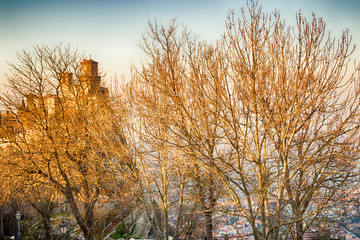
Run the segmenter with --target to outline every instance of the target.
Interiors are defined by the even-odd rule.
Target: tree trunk
[[[93,240],[95,239],[94,218],[94,205],[90,202],[91,203],[86,203],[84,204],[85,210],[86,223],[88,231],[87,236],[87,238],[85,235],[85,239],[88,240]]]
[[[303,221],[299,221],[297,222],[296,223],[296,240],[303,240]]]
[[[52,230],[50,221],[50,217],[51,219],[50,215],[45,215],[47,216],[43,216],[43,225],[45,233],[45,239],[48,240],[52,240]]]
[[[216,199],[214,191],[215,186],[215,182],[213,176],[211,175],[208,177],[210,178],[209,181],[210,185],[209,186],[209,194],[208,196],[209,206],[207,210],[206,212],[205,210],[206,231],[206,239],[208,240],[212,240],[213,225],[212,218],[216,204]],[[211,159],[210,166],[213,167],[213,162]]]
[[[0,240],[4,240],[4,236],[3,221],[3,213],[1,209],[0,214]]]
[[[94,221],[93,208],[94,207],[89,204],[90,207],[85,207],[84,212],[85,210],[85,215],[87,218],[85,219],[81,214],[74,198],[72,194],[73,193],[69,193],[69,189],[68,191],[65,195],[68,202],[69,203],[71,212],[75,218],[77,223],[79,226],[84,235],[85,240],[95,240],[94,227],[93,223]]]
[[[208,240],[212,240],[212,230],[213,232],[212,216],[213,212],[210,210],[211,211],[206,211],[205,213],[206,229],[206,239]]]

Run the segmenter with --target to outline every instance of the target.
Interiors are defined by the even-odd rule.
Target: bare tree
[[[161,99],[161,95],[157,91],[151,92],[145,94],[138,86],[131,86],[129,89],[130,93],[129,98],[131,113],[129,120],[130,122],[130,134],[127,134],[130,143],[134,152],[138,174],[139,191],[138,195],[142,202],[156,239],[166,239],[170,236],[171,226],[170,217],[176,217],[175,235],[181,234],[181,222],[183,217],[184,199],[184,192],[186,183],[182,169],[180,157],[176,155],[176,150],[165,140],[169,138],[170,133],[167,128],[153,119],[158,113],[162,112],[160,121],[166,122],[167,115],[164,111],[170,110],[170,106],[166,107],[166,102]],[[148,112],[157,106],[151,114]],[[149,101],[145,102],[146,97]],[[147,107],[143,104],[149,104]],[[147,108],[150,104],[151,108]]]
[[[36,46],[33,52],[23,52],[18,55],[19,64],[11,65],[11,72],[8,76],[8,85],[7,90],[1,98],[2,104],[12,115],[15,121],[12,133],[6,139],[6,148],[9,155],[4,157],[5,165],[1,173],[29,184],[46,184],[66,198],[70,208],[71,212],[79,225],[86,239],[95,239],[94,216],[95,207],[101,194],[107,191],[107,180],[114,175],[113,166],[126,162],[123,141],[119,135],[121,131],[113,113],[110,106],[107,89],[101,86],[97,63],[91,59],[81,62],[83,56],[67,47],[59,45],[52,48],[45,46]]]
[[[227,153],[217,160],[214,165],[236,204],[240,215],[250,223],[255,239],[270,239],[287,238],[302,239],[303,234],[312,224],[319,214],[335,197],[335,193],[339,192],[358,172],[355,161],[358,135],[358,116],[359,104],[357,83],[353,77],[345,78],[345,74],[349,57],[353,51],[346,31],[338,41],[326,35],[325,26],[322,20],[314,17],[309,23],[299,13],[297,27],[293,30],[285,25],[278,12],[274,12],[271,16],[262,12],[256,1],[249,1],[247,10],[242,9],[241,18],[236,20],[234,13],[230,14],[227,23],[227,31],[222,42],[228,66],[228,75],[218,88],[222,90],[222,103],[221,126],[227,146]]]
[[[144,107],[142,111],[148,124],[143,126],[146,132],[139,133],[140,137],[146,136],[157,145],[166,146],[166,153],[173,152],[182,157],[191,168],[194,178],[199,184],[200,191],[209,191],[199,195],[208,197],[208,201],[201,204],[204,214],[213,214],[215,198],[225,191],[214,192],[219,181],[225,186],[228,199],[237,207],[234,213],[249,222],[255,239],[274,239],[285,238],[302,239],[303,235],[319,218],[323,210],[338,199],[344,189],[358,174],[356,149],[358,145],[359,93],[356,79],[347,73],[349,58],[353,51],[347,31],[337,40],[327,35],[323,21],[314,16],[309,22],[298,14],[296,28],[288,28],[276,10],[273,14],[263,13],[256,1],[249,1],[246,9],[242,9],[240,20],[231,12],[227,21],[227,31],[224,36],[215,46],[199,43],[185,32],[181,35],[176,35],[176,25],[172,24],[167,28],[155,24],[150,26],[149,35],[144,39],[143,48],[149,59],[137,73],[136,80],[142,91],[139,100]],[[151,152],[155,149],[145,145],[144,151]],[[206,235],[211,238],[211,221]],[[162,131],[149,129],[156,126]]]
[[[205,218],[204,231],[208,239],[212,239],[212,231],[213,225],[212,220],[216,204],[221,188],[212,170],[212,163],[217,154],[216,147],[220,138],[218,125],[220,109],[217,95],[212,95],[213,92],[217,92],[215,83],[221,75],[219,71],[220,67],[217,63],[216,49],[204,43],[199,43],[196,38],[184,30],[181,34],[177,33],[176,21],[172,21],[167,27],[149,23],[149,33],[143,37],[142,48],[149,58],[149,64],[144,64],[141,69],[136,70],[132,91],[134,92],[132,102],[141,121],[137,124],[142,127],[138,131],[138,138],[145,141],[139,152],[146,152],[154,158],[162,159],[157,169],[168,164],[175,163],[166,167],[167,171],[180,173],[178,181],[185,184],[186,188],[187,198],[192,200],[198,207],[194,209],[190,207],[192,213],[186,212],[189,216],[193,214],[202,213]],[[158,180],[164,179],[171,182],[171,176],[162,176]],[[179,199],[182,204],[184,200]],[[149,155],[145,160],[149,160]]]

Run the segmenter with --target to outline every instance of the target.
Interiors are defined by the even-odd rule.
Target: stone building
[[[109,95],[107,87],[101,87],[101,76],[99,76],[98,66],[98,62],[91,59],[83,60],[80,64],[80,73],[78,77],[74,77],[74,73],[63,73],[60,78],[58,92],[54,92],[43,95],[38,95],[31,93],[25,96],[22,102],[16,112],[10,112],[0,113],[0,133],[9,129],[16,130],[19,126],[18,120],[27,116],[32,115],[35,117],[44,118],[44,113],[49,116],[53,116],[61,112],[66,112],[71,113],[79,103],[80,99],[86,106],[97,105],[100,103],[107,102]]]

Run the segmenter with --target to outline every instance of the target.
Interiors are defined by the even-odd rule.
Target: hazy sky
[[[199,34],[201,39],[213,41],[218,38],[224,33],[226,17],[230,9],[239,10],[241,6],[246,6],[246,0],[0,0],[0,84],[5,82],[5,74],[8,70],[7,60],[10,64],[16,62],[16,52],[23,50],[31,50],[34,45],[51,45],[59,43],[70,43],[73,48],[77,48],[100,63],[108,77],[125,73],[128,80],[130,64],[139,64],[142,53],[138,46],[142,35],[147,29],[147,20],[156,18],[158,22],[166,24],[175,17],[180,26],[185,25],[194,33]],[[259,2],[267,12],[272,12],[276,7],[288,24],[293,25],[295,21],[295,15],[300,9],[305,16],[309,17],[314,12],[319,17],[323,17],[332,35],[338,37],[342,31],[348,28],[353,36],[353,43],[359,46],[356,52],[356,58],[360,59],[360,0],[260,0]]]

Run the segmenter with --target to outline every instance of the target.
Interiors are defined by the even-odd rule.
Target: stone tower
[[[80,63],[81,65],[81,74],[80,81],[87,84],[87,87],[89,87],[90,91],[95,91],[99,89],[100,88],[100,84],[101,78],[102,77],[98,76],[98,62],[94,61],[91,59],[87,60],[85,60]]]

